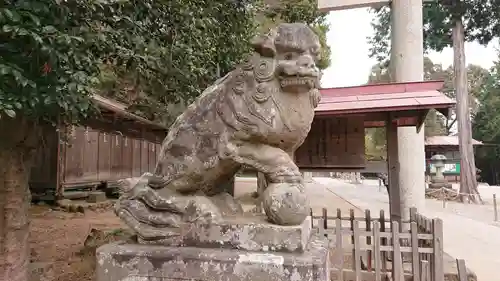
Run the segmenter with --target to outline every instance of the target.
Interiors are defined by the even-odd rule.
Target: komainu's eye
[[[294,56],[294,54],[292,53],[287,53],[284,55],[284,59],[287,60],[292,60]]]

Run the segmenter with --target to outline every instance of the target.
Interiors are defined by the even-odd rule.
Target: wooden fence
[[[442,240],[443,234],[442,223],[441,219],[429,219],[418,213],[415,209],[411,209],[410,221],[400,222],[387,220],[382,209],[378,218],[372,217],[370,211],[366,209],[364,217],[355,217],[354,210],[350,210],[349,216],[344,217],[339,208],[335,216],[329,216],[325,207],[320,215],[314,215],[311,210],[313,228],[330,240],[330,259],[332,264],[331,281],[380,281],[384,280],[401,281],[407,280],[420,281],[444,281]]]

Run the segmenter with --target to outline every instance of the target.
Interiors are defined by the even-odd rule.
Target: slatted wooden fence
[[[326,209],[322,209],[322,215],[314,215],[311,210],[313,228],[322,235],[327,236],[330,242],[332,267],[331,280],[348,281],[380,281],[384,280],[401,281],[405,280],[422,281],[444,281],[442,238],[443,232],[441,219],[429,219],[418,213],[415,209],[411,210],[410,221],[404,221],[400,223],[396,221],[391,222],[386,219],[384,211],[380,211],[378,219],[371,216],[370,210],[365,210],[365,217],[355,217],[354,210],[350,210],[349,216],[344,216],[339,208],[335,216],[329,216]]]

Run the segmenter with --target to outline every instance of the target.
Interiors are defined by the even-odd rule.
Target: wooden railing
[[[444,281],[442,238],[443,234],[442,223],[441,219],[429,219],[418,213],[415,209],[411,210],[410,221],[404,221],[400,222],[387,220],[384,211],[380,211],[378,219],[373,217],[368,209],[363,217],[355,217],[354,210],[350,209],[349,216],[344,217],[339,208],[335,216],[329,216],[326,209],[322,209],[322,215],[314,215],[311,211],[312,221],[312,227],[321,235],[328,237],[330,244],[330,260],[332,261],[331,280],[348,281],[379,281],[386,280],[401,281],[405,280],[422,281]]]

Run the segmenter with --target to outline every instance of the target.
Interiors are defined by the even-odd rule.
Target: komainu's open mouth
[[[301,89],[304,88],[310,89],[314,88],[316,83],[317,77],[310,77],[294,76],[290,76],[288,77],[280,77],[280,83],[282,88],[284,89],[293,87],[297,87]]]

